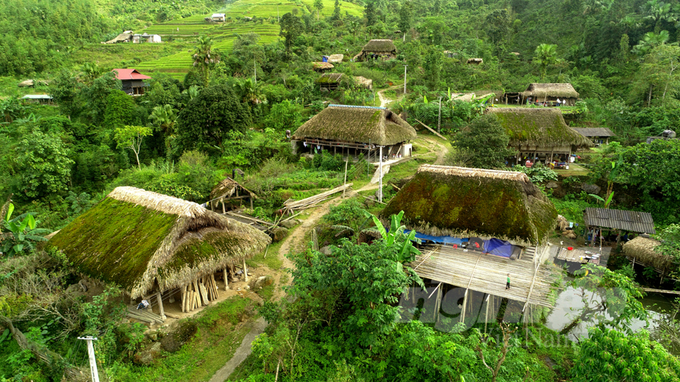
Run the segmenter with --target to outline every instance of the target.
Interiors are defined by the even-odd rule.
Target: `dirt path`
[[[251,345],[257,336],[263,332],[266,327],[265,319],[261,317],[254,322],[250,332],[245,336],[240,346],[236,350],[233,357],[220,369],[216,372],[210,380],[210,382],[224,382],[242,362],[251,354],[252,350]]]
[[[422,138],[426,141],[433,145],[429,149],[437,153],[437,158],[433,164],[439,165],[444,163],[444,159],[449,150],[445,145],[440,143],[436,140],[431,138]]]

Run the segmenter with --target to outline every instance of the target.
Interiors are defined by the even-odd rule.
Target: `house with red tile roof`
[[[145,89],[149,85],[143,82],[152,78],[142,74],[135,69],[112,69],[116,74],[116,78],[122,82],[122,90],[129,95],[135,96],[139,96],[144,94]]]

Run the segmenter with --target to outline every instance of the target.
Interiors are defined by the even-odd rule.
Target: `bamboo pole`
[[[228,274],[227,267],[225,267],[223,271],[223,274],[225,286],[225,290],[229,290],[228,279]]]
[[[489,308],[490,300],[489,302],[491,295],[489,294],[487,294],[486,303],[485,323],[484,330],[484,332],[485,336],[487,332],[488,318]]]
[[[166,318],[163,305],[162,297],[162,293],[159,291],[157,291],[157,297],[160,315],[162,320],[164,321]]]
[[[186,284],[182,286],[181,291],[181,311],[184,312],[185,312],[186,293]]]
[[[248,281],[248,275],[246,263],[245,258],[243,258],[243,270],[246,284]]]

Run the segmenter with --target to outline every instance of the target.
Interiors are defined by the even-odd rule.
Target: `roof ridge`
[[[195,218],[206,213],[207,210],[200,206],[199,204],[174,197],[134,187],[124,186],[115,188],[112,192],[108,194],[108,197],[124,202],[132,203],[138,205],[168,214],[178,215],[182,217]]]
[[[450,166],[424,164],[418,168],[417,172],[428,172],[439,173],[447,175],[471,177],[479,177],[501,179],[513,180],[517,181],[530,182],[528,176],[524,173],[515,171],[495,170]]]
[[[329,104],[328,107],[337,107],[350,108],[365,109],[384,110],[388,110],[384,107],[372,106],[351,105],[334,104]]]

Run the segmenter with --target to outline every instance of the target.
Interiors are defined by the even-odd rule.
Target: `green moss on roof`
[[[391,39],[372,39],[363,47],[362,52],[369,53],[374,52],[379,53],[392,52],[396,52],[396,47]]]
[[[402,188],[381,213],[381,218],[385,220],[391,215],[404,211],[405,224],[410,228],[426,234],[438,235],[494,237],[524,244],[534,244],[544,241],[555,225],[557,213],[553,205],[541,191],[526,178],[519,175],[515,178],[507,177],[508,172],[423,165],[413,179]]]
[[[369,143],[379,145],[392,145],[414,139],[417,135],[415,129],[395,114],[387,109],[366,107],[329,106],[297,129],[294,135],[295,139],[302,140],[311,138],[324,139],[348,142]]]
[[[536,145],[540,147],[577,146],[587,147],[593,145],[590,141],[571,128],[565,123],[560,110],[549,108],[538,109],[516,108],[490,108],[488,112],[492,112],[497,116],[499,121],[506,131],[510,138],[510,146],[529,145]]]
[[[149,261],[163,241],[170,233],[179,216],[168,214],[130,203],[119,201],[112,198],[107,198],[60,230],[47,244],[56,247],[66,254],[71,261],[82,271],[93,277],[110,282],[114,282],[125,287],[131,287],[136,279],[140,278],[146,270]]]

